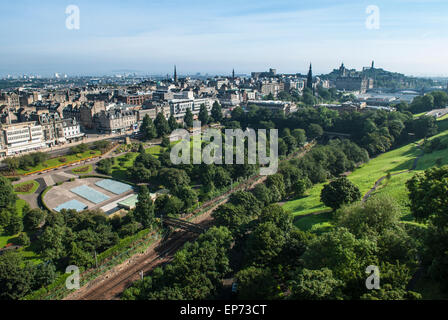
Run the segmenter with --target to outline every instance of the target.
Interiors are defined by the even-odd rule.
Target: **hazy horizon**
[[[145,74],[172,74],[175,63],[179,74],[230,74],[233,68],[240,75],[275,67],[279,73],[306,73],[312,61],[314,74],[327,74],[343,62],[349,68],[360,70],[374,60],[377,67],[411,76],[428,77],[448,77],[446,30],[448,26],[446,16],[448,2],[439,0],[351,1],[314,0],[296,1],[287,0],[249,1],[242,3],[234,0],[213,3],[209,1],[152,1],[134,0],[123,3],[117,0],[90,2],[86,0],[61,1],[51,0],[36,1],[24,0],[12,3],[4,3],[0,15],[2,42],[0,76],[30,74],[49,76],[57,72],[73,76],[82,75],[100,76],[113,74],[116,69]],[[69,30],[66,26],[66,7],[75,4],[80,10],[80,30]],[[366,21],[370,15],[366,10],[371,4],[379,8],[379,29],[366,28]]]

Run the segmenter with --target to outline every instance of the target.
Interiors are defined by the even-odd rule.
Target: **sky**
[[[417,76],[448,76],[448,0],[438,0],[238,0],[215,1],[189,0],[17,0],[2,2],[0,8],[0,75],[39,74],[44,76],[59,73],[73,75],[101,75],[128,72],[148,74],[171,74],[176,63],[179,74],[231,74],[233,68],[238,75],[275,68],[281,73],[306,73],[312,61],[314,74],[329,73],[343,62],[347,67],[361,69],[374,59],[376,67]],[[79,30],[66,28],[66,20],[71,18],[65,11],[70,4],[79,7]],[[378,8],[379,16],[365,10],[372,5]],[[378,22],[378,29],[367,27],[366,22]]]

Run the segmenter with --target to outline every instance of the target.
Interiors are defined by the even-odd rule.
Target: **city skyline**
[[[1,53],[0,75],[38,74],[48,76],[57,72],[70,75],[103,75],[116,73],[120,70],[145,74],[171,74],[175,63],[179,74],[228,74],[234,69],[241,75],[274,67],[281,73],[306,73],[311,60],[315,74],[329,73],[343,62],[350,68],[360,70],[374,60],[379,68],[416,76],[448,76],[445,54],[448,48],[444,34],[448,24],[442,13],[448,9],[448,3],[439,0],[427,1],[340,1],[336,4],[330,0],[312,1],[247,1],[243,4],[233,1],[222,3],[211,3],[203,1],[152,1],[148,3],[138,0],[123,4],[116,1],[98,1],[92,4],[84,0],[59,2],[48,0],[37,3],[26,0],[19,3],[7,3],[3,5],[0,22],[4,47]],[[74,4],[80,9],[80,30],[70,30],[66,28],[66,7]],[[365,24],[369,15],[365,9],[371,5],[377,6],[380,11],[379,29],[368,29]]]

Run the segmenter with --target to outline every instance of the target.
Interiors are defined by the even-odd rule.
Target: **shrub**
[[[29,246],[31,242],[30,243],[30,239],[26,233],[22,232],[17,238],[16,237],[15,244],[26,247],[27,246]]]

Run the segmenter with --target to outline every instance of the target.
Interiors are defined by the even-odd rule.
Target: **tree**
[[[15,241],[16,244],[24,247],[29,246],[31,242],[30,243],[30,239],[26,233],[22,232],[21,232]]]
[[[168,122],[165,117],[163,113],[158,113],[154,122],[154,126],[155,125],[158,137],[162,137],[170,133],[170,128]]]
[[[286,144],[288,148],[288,153],[292,153],[297,147],[298,145],[296,140],[293,136],[289,135],[287,135],[283,137],[283,139]]]
[[[448,165],[441,168],[434,168],[426,170],[423,174],[417,174],[410,180],[406,184],[409,191],[409,195],[411,211],[418,221],[428,221],[428,228],[424,238],[425,252],[425,256],[424,260],[429,267],[429,275],[436,281],[440,282],[443,290],[448,293],[448,252],[446,249],[448,246],[448,216],[446,212],[446,206],[448,202],[448,187],[447,183],[448,177]]]
[[[166,136],[165,135],[162,139],[162,141],[161,146],[165,148],[168,148],[170,145],[170,139]]]
[[[324,186],[321,193],[321,201],[327,206],[335,210],[339,208],[344,204],[349,204],[357,201],[361,199],[361,193],[358,187],[352,183],[345,177],[342,177],[335,180]]]
[[[291,294],[290,299],[297,300],[329,300],[340,299],[342,298],[341,289],[343,285],[342,281],[335,279],[331,270],[326,268],[314,270],[303,269],[291,283]]]
[[[281,229],[284,235],[288,235],[290,231],[291,231],[293,227],[292,220],[292,215],[287,212],[280,206],[276,204],[271,204],[263,209],[257,222],[260,224],[268,222],[274,223],[277,227]]]
[[[260,203],[252,193],[244,191],[238,191],[230,195],[229,202],[237,206],[242,206],[245,211],[249,214],[253,216],[257,216],[260,212]]]
[[[134,287],[124,293],[124,299],[131,299],[162,300],[171,299],[202,300],[214,295],[222,283],[222,279],[226,273],[230,271],[228,254],[232,241],[232,237],[229,231],[225,228],[218,228],[214,227],[200,236],[196,242],[192,243],[188,243],[180,250],[175,255],[171,263],[163,268],[156,268],[153,273],[142,281],[138,282]]]
[[[286,242],[286,234],[273,222],[268,221],[258,225],[253,232],[249,235],[249,239],[247,240],[246,255],[246,259],[248,263],[252,263],[264,266],[267,266],[274,262],[277,256],[281,253]]]
[[[448,95],[446,92],[442,91],[433,91],[431,94],[434,99],[434,107],[439,108],[443,108],[447,106],[448,104]]]
[[[223,117],[222,113],[222,109],[220,104],[216,101],[215,101],[212,108],[211,113],[211,115],[214,121],[217,122],[221,122]]]
[[[41,227],[45,221],[46,216],[46,212],[39,209],[33,209],[26,212],[23,218],[23,221],[25,230],[30,231],[35,231]]]
[[[206,104],[201,104],[200,109],[200,111],[198,117],[199,121],[201,121],[202,125],[204,125],[208,124],[209,120],[209,116],[208,111],[205,105]]]
[[[313,123],[309,126],[307,133],[307,135],[311,140],[320,138],[323,134],[324,132],[321,126],[317,124]]]
[[[271,198],[272,202],[278,202],[285,198],[286,196],[286,188],[282,174],[276,173],[278,174],[268,176],[267,180],[266,181],[266,185],[271,191]]]
[[[186,185],[182,185],[175,188],[173,194],[181,200],[184,204],[183,210],[186,210],[190,208],[197,203],[198,199],[198,195],[197,192],[190,187]]]
[[[414,133],[417,138],[424,138],[429,137],[435,135],[438,131],[438,127],[436,119],[432,116],[422,116],[417,119],[416,119],[410,124],[409,129],[412,133]]]
[[[246,227],[251,220],[252,222],[252,217],[240,206],[236,206],[230,203],[228,203],[218,207],[212,214],[212,215],[217,226],[223,226],[229,229],[232,233],[236,235],[241,233]]]
[[[140,133],[141,133],[144,140],[151,140],[157,137],[157,131],[152,120],[149,116],[150,115],[146,115],[144,116],[142,124],[140,128]]]
[[[235,276],[235,279],[238,285],[238,298],[242,300],[269,300],[275,298],[278,293],[277,282],[274,278],[269,268],[259,268],[252,266],[238,272]]]
[[[134,212],[134,216],[136,220],[142,224],[144,228],[148,228],[152,225],[154,218],[154,204],[149,191],[146,186],[141,186],[138,196],[138,201],[135,208]]]
[[[14,157],[8,157],[10,158],[6,158],[1,162],[6,165],[10,171],[14,171],[18,169],[19,169],[20,165],[19,159]]]
[[[94,263],[94,259],[91,254],[90,254],[82,249],[74,242],[71,242],[71,247],[69,251],[69,262],[71,265],[75,265],[81,267],[91,267]]]
[[[25,264],[21,255],[16,252],[8,251],[1,255],[0,256],[0,300],[18,300],[30,292],[32,281],[32,277],[33,273],[29,264]]]
[[[17,199],[17,196],[15,195],[13,187],[11,183],[8,179],[1,175],[0,176],[0,209],[7,208],[13,208]]]
[[[46,227],[44,231],[40,237],[38,243],[39,251],[43,256],[46,259],[54,261],[66,256],[66,237],[69,231],[67,227],[59,225],[55,225]]]
[[[34,268],[34,275],[33,284],[32,286],[34,290],[41,289],[39,288],[45,287],[53,283],[56,278],[57,274],[56,273],[56,268],[54,264],[50,263],[44,263],[39,265]]]
[[[112,167],[113,167],[115,163],[115,159],[113,158],[107,158],[99,161],[97,165],[97,171],[99,172],[107,175],[111,175],[112,173]]]
[[[385,196],[384,195],[371,197],[365,204],[357,203],[343,207],[336,212],[335,217],[338,226],[347,228],[352,233],[356,236],[361,237],[367,235],[373,235],[377,236],[382,234],[388,230],[394,229],[395,231],[398,226],[401,214],[401,209],[395,200],[389,196]]]
[[[21,232],[23,229],[23,223],[21,217],[16,214],[12,214],[10,218],[9,223],[6,227],[5,230],[8,235],[14,235]]]
[[[163,195],[157,198],[154,204],[155,206],[155,212],[156,212],[158,216],[175,215],[179,214],[184,206],[184,202],[175,196]]]
[[[190,108],[187,108],[186,111],[186,113],[184,117],[184,122],[187,128],[192,128],[193,126],[193,122],[194,120],[193,115]]]
[[[406,184],[409,194],[411,211],[415,217],[417,221],[425,221],[432,217],[441,216],[446,215],[446,205],[448,205],[448,186],[447,182],[448,178],[448,165],[441,168],[432,168],[427,170],[423,173],[414,175]]]
[[[265,184],[258,184],[252,191],[255,197],[260,201],[262,205],[267,205],[271,203],[271,198],[270,191],[266,186]]]
[[[320,236],[313,239],[309,242],[308,247],[302,257],[305,269],[316,270],[327,268],[331,270],[335,278],[344,282],[344,294],[348,294],[353,299],[358,299],[365,291],[365,266],[374,265],[380,266],[377,256],[378,249],[375,242],[366,238],[358,239],[345,228],[335,228],[328,232],[324,233]]]
[[[307,138],[306,137],[305,130],[301,129],[295,129],[292,131],[292,135],[296,140],[296,141],[299,146],[303,146],[305,143]]]
[[[307,178],[301,178],[303,179],[298,179],[298,180],[292,183],[292,190],[295,196],[295,197],[300,198],[304,196],[307,189],[311,187],[312,185],[311,181]]]
[[[168,168],[164,168],[159,171],[158,178],[161,184],[170,190],[174,190],[178,187],[183,186],[188,186],[190,183],[190,178],[187,173],[183,170],[182,169]]]
[[[168,122],[171,132],[177,129],[178,128],[178,124],[174,116],[175,115],[171,115],[168,120]]]

